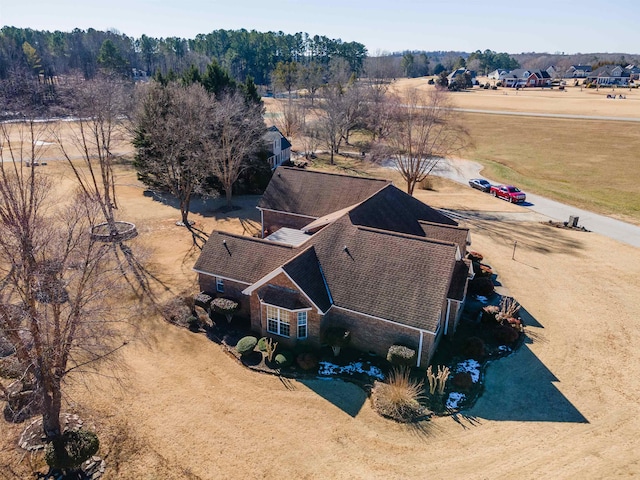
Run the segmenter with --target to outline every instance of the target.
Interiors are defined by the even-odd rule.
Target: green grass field
[[[582,208],[619,217],[640,225],[640,128],[640,124],[633,122],[624,122],[542,118],[486,114],[465,113],[463,121],[470,133],[474,144],[461,153],[461,157],[479,162],[485,166],[482,174],[496,181],[515,184],[525,190]]]

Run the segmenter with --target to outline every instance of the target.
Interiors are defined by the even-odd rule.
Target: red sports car
[[[493,196],[501,198],[508,201],[512,203],[524,202],[526,199],[526,194],[520,190],[516,187],[511,185],[497,185],[491,187],[490,192]]]

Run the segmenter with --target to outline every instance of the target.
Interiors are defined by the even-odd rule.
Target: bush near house
[[[274,360],[277,366],[281,368],[286,367],[292,364],[293,360],[293,356],[292,352],[288,351],[283,351],[281,352],[276,355]]]
[[[226,298],[216,298],[211,302],[211,306],[215,312],[219,313],[225,316],[228,322],[230,323],[234,313],[238,310],[239,306],[238,302],[232,299]]]
[[[318,368],[319,362],[318,357],[315,353],[311,352],[305,352],[299,354],[296,358],[296,362],[299,367],[303,370],[308,371],[313,370]]]
[[[468,392],[473,386],[473,382],[471,374],[468,372],[460,372],[455,374],[451,380],[451,383],[455,390],[459,392]]]
[[[490,297],[495,291],[495,287],[490,277],[482,277],[478,276],[468,282],[468,293],[471,295],[477,295],[486,297]]]
[[[265,337],[261,337],[258,342],[257,345],[258,350],[262,352],[265,352],[267,349],[267,338]]]
[[[164,319],[173,324],[185,327],[188,326],[188,320],[192,315],[192,308],[187,304],[183,298],[175,297],[162,305],[160,309]]]
[[[200,321],[197,317],[192,315],[193,316],[188,317],[187,320],[187,325],[190,331],[194,332],[198,332],[201,326]]]
[[[475,337],[468,337],[465,341],[463,348],[463,353],[466,357],[471,358],[476,360],[480,360],[484,358],[485,354],[485,343],[481,338],[473,336]]]
[[[401,367],[410,367],[416,365],[417,353],[414,349],[401,345],[391,345],[388,351],[387,356],[387,361],[396,366]]]
[[[258,338],[251,336],[247,336],[242,338],[237,342],[236,347],[236,351],[242,356],[246,355],[252,352],[256,346],[258,342]]]
[[[339,355],[341,348],[345,347],[349,344],[351,336],[350,331],[340,327],[332,327],[326,329],[323,335],[323,341],[332,348],[334,355],[335,356]]]
[[[200,293],[195,295],[194,298],[194,305],[202,308],[206,310],[208,310],[213,299],[213,296],[207,293],[203,292]]]
[[[419,400],[421,400],[424,382],[410,378],[410,371],[407,369],[394,369],[389,374],[385,382],[380,382],[376,381],[371,392],[371,398],[374,409],[381,415],[399,422],[406,423],[418,420],[424,416],[426,412],[424,407],[420,404]]]

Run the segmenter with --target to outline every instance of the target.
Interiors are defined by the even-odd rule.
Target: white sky
[[[113,29],[135,38],[142,36],[194,38],[198,33],[207,33],[219,29],[240,29],[264,31],[302,32],[363,43],[371,54],[381,51],[426,50],[444,50],[471,51],[489,49],[500,52],[516,53],[527,52],[569,53],[620,52],[634,54],[640,53],[640,0],[616,0],[610,3],[599,0],[558,0],[541,2],[472,0],[397,0],[384,2],[380,0],[235,0],[127,0],[0,0],[0,26],[26,27],[38,30]]]

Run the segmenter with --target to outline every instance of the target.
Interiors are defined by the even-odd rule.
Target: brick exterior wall
[[[341,327],[351,331],[351,346],[362,351],[374,353],[385,358],[389,348],[392,344],[402,344],[418,351],[420,342],[420,331],[392,323],[337,309],[332,311],[331,319],[323,322],[321,329],[332,327]],[[425,331],[423,338],[422,355],[420,361],[421,367],[426,367],[434,352],[435,337]]]
[[[300,229],[315,220],[315,217],[306,217],[291,215],[281,212],[276,212],[268,210],[262,210],[263,228],[268,232],[267,235],[273,233],[282,227],[286,227],[296,229]]]
[[[306,302],[311,309],[307,311],[307,338],[302,340],[314,347],[321,347],[321,332],[330,327],[342,327],[351,331],[351,346],[361,351],[374,353],[382,357],[386,357],[389,347],[394,344],[402,344],[419,351],[420,332],[415,329],[335,308],[332,309],[331,320],[325,319],[310,302]],[[297,343],[297,324],[295,317],[291,317],[290,332],[292,336],[288,338],[267,332],[267,324],[266,305],[260,305],[259,294],[266,285],[252,293],[249,300],[249,307],[252,331],[262,336],[271,337],[281,345],[292,349]],[[444,331],[441,327],[437,337],[427,332],[423,333],[422,355],[420,359],[420,365],[425,368],[434,354],[436,341]],[[282,273],[269,281],[268,285],[274,285],[301,293],[286,275]],[[213,279],[213,289],[215,292],[215,279]],[[452,322],[456,316],[452,311]],[[228,285],[225,281],[225,290]]]
[[[250,298],[241,292],[249,286],[245,284],[224,279],[224,293],[217,292],[216,287],[216,277],[200,273],[198,275],[200,291],[209,293],[211,295],[216,298],[219,297],[232,298],[239,302],[239,308],[236,315],[249,318],[251,314],[250,305]]]
[[[251,319],[251,328],[263,336],[271,337],[281,345],[292,348],[299,341],[297,338],[297,319],[292,316],[290,326],[290,336],[289,338],[273,334],[267,331],[267,324],[266,305],[260,305],[259,294],[267,285],[253,292],[250,299]],[[307,338],[300,340],[315,347],[320,347],[320,326],[323,316],[319,314],[313,305],[305,299],[306,307],[311,307],[311,310],[307,310]],[[269,281],[268,285],[278,286],[301,293],[299,289],[291,282],[285,274],[282,273]]]

